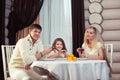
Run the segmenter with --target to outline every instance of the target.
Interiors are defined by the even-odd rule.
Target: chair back
[[[7,80],[7,77],[9,77],[9,71],[8,73],[9,69],[8,71],[9,67],[9,64],[11,56],[13,53],[13,51],[15,47],[15,45],[1,45],[2,53],[3,66],[4,74],[4,80]]]
[[[113,59],[112,56],[113,58],[113,44],[106,43],[105,45],[104,43],[105,47],[106,54],[112,68]]]

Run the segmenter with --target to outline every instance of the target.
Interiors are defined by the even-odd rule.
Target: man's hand
[[[25,65],[25,70],[29,70],[32,63],[30,64]]]
[[[41,55],[41,54],[42,53],[36,53],[35,56],[38,61],[42,56]]]
[[[42,53],[42,55],[45,55],[51,52],[53,49],[52,47],[47,47],[47,49],[46,47]]]

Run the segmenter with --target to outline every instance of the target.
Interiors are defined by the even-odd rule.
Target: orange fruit
[[[73,57],[72,60],[77,60],[77,57]]]
[[[71,57],[74,57],[74,55],[72,54],[68,55]]]
[[[77,60],[77,56],[76,58],[73,54],[69,54],[66,58],[68,60]]]
[[[72,60],[72,57],[67,57],[67,60]]]

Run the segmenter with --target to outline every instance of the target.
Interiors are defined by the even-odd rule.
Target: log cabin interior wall
[[[105,43],[112,43],[114,48],[113,51],[114,49],[113,58],[113,62],[112,67],[113,71],[112,76],[112,80],[120,80],[120,66],[119,68],[120,64],[120,35],[119,37],[120,31],[120,0],[84,0],[84,5],[85,5],[84,9],[85,13],[85,25],[86,29],[89,25],[92,25],[99,29],[99,31],[100,31]],[[5,22],[6,26],[8,22],[8,17],[10,10],[11,0],[6,0],[6,4],[5,17]],[[5,43],[8,44],[8,40],[7,36],[8,32],[6,27],[5,30]]]
[[[85,15],[85,24],[86,28],[90,26],[88,25],[92,25],[97,28],[98,28],[98,29],[101,33],[102,36],[105,43],[112,43],[113,45],[113,58],[112,71],[113,69],[112,75],[112,79],[110,80],[120,80],[120,66],[119,68],[120,64],[120,35],[119,37],[120,31],[120,0],[84,0],[85,9],[84,7]]]

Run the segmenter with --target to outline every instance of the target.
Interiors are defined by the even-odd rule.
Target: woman
[[[86,29],[84,37],[84,42],[82,46],[82,47],[84,50],[84,54],[81,54],[79,50],[80,48],[77,49],[77,53],[78,52],[80,57],[89,58],[99,60],[103,60],[103,50],[104,48],[102,39],[99,32],[96,28],[92,27],[88,27],[90,28]]]
[[[87,29],[86,29],[84,37],[84,41],[82,47],[82,49],[84,49],[83,53],[81,53],[81,48],[78,48],[77,51],[80,57],[85,58],[89,58],[95,60],[106,60],[107,62],[107,64],[110,69],[110,75],[111,77],[111,73],[112,71],[108,61],[107,58],[105,51],[105,50],[102,38],[99,32],[96,28],[91,26],[92,27],[90,27]]]

